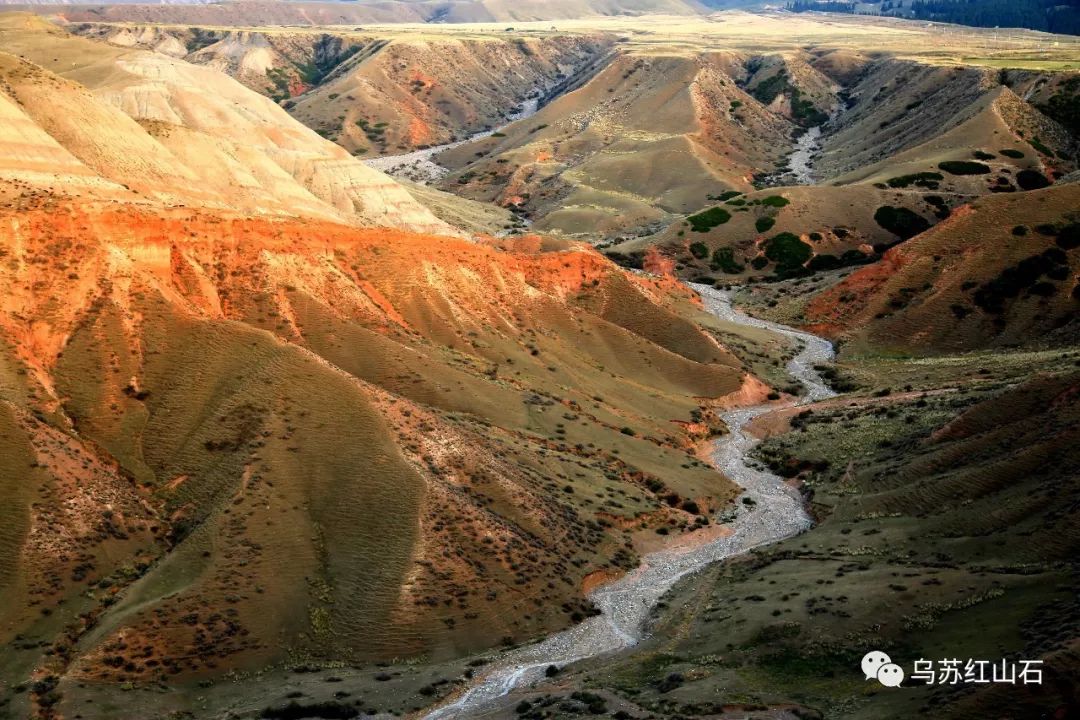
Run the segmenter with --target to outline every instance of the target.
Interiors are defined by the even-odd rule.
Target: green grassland
[[[808,533],[705,571],[680,583],[654,614],[653,637],[640,648],[617,659],[588,663],[538,695],[580,686],[605,695],[611,705],[632,708],[632,717],[698,717],[738,709],[750,715],[793,704],[798,717],[904,718],[922,714],[961,718],[984,718],[1003,702],[1021,714],[1052,711],[1072,701],[1065,678],[1074,677],[1078,667],[1071,643],[1078,633],[1076,548],[1080,482],[1076,428],[1080,354],[1067,350],[923,359],[857,358],[841,363],[842,373],[861,384],[859,392],[800,412],[788,432],[769,437],[755,452],[759,463],[800,481],[818,523]],[[1051,682],[1035,690],[998,686],[976,692],[911,685],[898,692],[864,681],[857,668],[863,653],[881,648],[907,667],[917,658],[1044,658]]]

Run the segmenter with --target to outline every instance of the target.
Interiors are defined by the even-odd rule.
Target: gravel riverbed
[[[505,124],[497,128],[476,133],[462,140],[419,150],[404,154],[384,156],[365,160],[366,165],[397,178],[401,178],[426,185],[434,184],[449,174],[450,170],[436,162],[435,157],[445,151],[473,141],[489,137],[508,125],[536,114],[539,109],[539,98],[533,98],[525,101],[519,109],[509,115]]]
[[[834,395],[813,367],[834,357],[833,345],[822,338],[775,323],[753,318],[734,308],[729,293],[703,285],[691,285],[703,298],[707,311],[728,322],[767,329],[794,339],[802,348],[787,366],[788,372],[805,387],[805,393],[796,401],[733,409],[721,415],[731,432],[717,440],[711,458],[717,469],[745,489],[742,496],[755,502],[749,507],[738,501],[739,513],[730,525],[733,534],[696,547],[660,551],[644,557],[640,566],[622,578],[597,589],[589,597],[602,612],[578,625],[539,642],[504,653],[468,689],[448,703],[431,711],[425,720],[447,720],[471,717],[493,706],[514,689],[541,680],[548,665],[562,665],[630,648],[643,638],[645,622],[654,606],[681,578],[708,565],[799,534],[812,525],[799,493],[784,483],[780,477],[749,465],[747,456],[758,441],[744,431],[748,423],[760,415],[794,405],[817,401]]]

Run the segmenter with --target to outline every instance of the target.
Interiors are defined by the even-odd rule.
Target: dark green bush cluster
[[[294,701],[285,706],[264,708],[260,717],[275,720],[298,720],[306,718],[322,718],[332,720],[356,718],[361,712],[355,707],[332,701],[303,705]]]
[[[703,233],[728,222],[732,215],[725,209],[719,207],[715,207],[710,209],[688,217],[687,219],[693,231]]]
[[[1055,243],[1061,248],[1067,250],[1071,250],[1080,247],[1080,223],[1072,223],[1057,230]]]
[[[1016,176],[1017,185],[1023,190],[1034,190],[1048,187],[1051,183],[1043,174],[1035,170],[1030,169],[1026,169],[1018,172]]]
[[[816,126],[824,124],[828,119],[828,115],[817,108],[812,101],[802,98],[800,92],[797,88],[793,88],[791,101],[792,111],[792,116],[796,121],[809,126]]]
[[[768,105],[781,93],[788,88],[788,79],[786,71],[782,69],[776,74],[763,80],[750,90],[751,94],[763,104]]]
[[[1046,156],[1051,157],[1055,157],[1055,152],[1041,141],[1039,137],[1035,137],[1028,141],[1038,152]]]
[[[755,227],[758,232],[766,232],[774,226],[776,221],[774,217],[760,217],[755,222]]]
[[[901,207],[884,206],[875,211],[874,219],[881,227],[906,240],[929,229],[930,224],[925,218],[909,209]]]
[[[888,186],[892,188],[906,188],[910,186],[921,187],[929,189],[938,189],[940,182],[945,178],[942,174],[935,172],[920,172],[891,178],[887,182]]]
[[[951,211],[946,202],[941,196],[935,195],[927,195],[922,199],[930,205],[934,207],[935,216],[941,219],[945,219],[951,215]]]
[[[714,251],[711,265],[714,270],[721,270],[726,273],[733,274],[737,274],[745,271],[745,266],[735,261],[732,248],[726,247],[722,247]]]
[[[633,251],[628,254],[616,251],[606,251],[604,254],[615,263],[623,267],[641,270],[644,266],[644,251]]]
[[[1004,313],[1006,302],[1017,297],[1025,291],[1033,295],[1048,297],[1057,292],[1057,286],[1050,282],[1042,280],[1044,276],[1054,280],[1063,280],[1069,277],[1068,257],[1061,248],[1053,247],[1038,255],[1029,256],[1018,263],[1005,269],[995,278],[982,285],[975,291],[973,299],[976,305],[991,314]]]
[[[785,232],[779,234],[768,240],[765,246],[765,256],[776,264],[778,275],[789,275],[799,270],[811,257],[813,253],[811,246],[804,242],[797,236],[791,233]]]
[[[983,163],[972,161],[942,161],[938,166],[941,170],[954,175],[973,175],[988,174],[991,172],[991,168]]]
[[[760,200],[760,204],[770,207],[778,208],[782,208],[790,204],[790,201],[785,197],[777,195],[768,196]]]

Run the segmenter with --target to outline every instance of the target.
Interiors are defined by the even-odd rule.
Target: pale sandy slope
[[[454,232],[390,178],[370,168],[296,121],[274,103],[219,72],[156,53],[118,48],[68,35],[27,14],[0,15],[0,75],[0,111],[12,121],[0,123],[1,176],[30,182],[35,186],[63,189],[66,177],[80,177],[82,185],[114,189],[117,185],[163,201],[229,208],[244,212],[311,216],[362,225],[395,227],[422,232],[445,233]]]

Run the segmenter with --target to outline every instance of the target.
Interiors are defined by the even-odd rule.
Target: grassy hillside
[[[77,160],[84,179],[73,183],[51,179],[51,168],[24,163],[26,130],[16,130],[14,124],[0,130],[0,138],[9,148],[4,176],[45,190],[135,201],[145,198],[172,205],[184,204],[251,213],[313,217],[360,225],[398,227],[422,232],[453,233],[453,229],[432,215],[403,188],[291,118],[282,108],[219,72],[158,53],[122,49],[70,35],[30,15],[10,14],[0,17],[0,34],[6,54],[0,56],[0,70],[6,83],[2,94],[17,105],[18,123],[30,126],[34,135]]]
[[[972,203],[930,231],[887,252],[880,263],[855,272],[834,287],[814,297],[805,310],[805,322],[851,339],[854,343],[910,353],[1012,346],[1033,343],[1065,344],[1075,341],[1078,294],[1075,290],[1078,269],[1075,208],[1080,197],[1080,185],[1070,183],[1034,192],[986,197]]]
[[[1067,352],[1041,376],[1015,385],[991,380],[960,381],[959,391],[830,403],[804,411],[792,420],[793,429],[762,444],[760,458],[785,474],[800,474],[820,524],[810,532],[737,562],[709,569],[674,592],[658,615],[653,641],[622,659],[593,666],[535,694],[561,694],[568,684],[603,694],[609,706],[664,718],[793,706],[804,717],[906,717],[929,713],[952,718],[979,718],[1008,706],[1018,716],[1069,711],[1075,704],[1076,653],[1075,519],[1079,477],[1074,473],[1078,379]],[[900,693],[865,682],[857,665],[869,649],[883,649],[908,668],[916,658],[1015,656],[1045,660],[1043,686],[930,687],[909,681]]]
[[[18,706],[80,702],[79,681],[112,684],[212,680],[222,672],[283,663],[451,658],[505,642],[518,642],[580,620],[592,611],[582,597],[590,575],[631,568],[642,547],[654,547],[660,525],[672,539],[702,526],[668,496],[692,499],[703,509],[722,509],[735,493],[730,483],[692,454],[699,442],[718,430],[713,401],[741,390],[758,340],[737,333],[739,358],[701,329],[689,294],[668,282],[630,277],[592,251],[518,240],[502,250],[451,239],[173,210],[59,202],[24,193],[7,197],[4,244],[4,285],[13,289],[2,319],[5,477],[23,478],[9,488],[2,581],[10,599],[3,616],[4,677],[13,687],[33,677],[59,677],[59,698],[48,688],[7,697]],[[63,537],[78,551],[56,552],[53,543]]]

